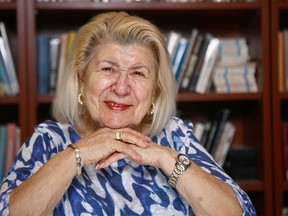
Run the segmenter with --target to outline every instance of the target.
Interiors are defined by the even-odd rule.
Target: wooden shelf
[[[19,98],[20,100],[19,96],[15,96],[11,97],[0,97],[0,103],[1,105],[10,104],[18,104],[19,102]]]
[[[4,2],[0,3],[0,10],[12,10],[10,9],[15,10],[16,10],[17,6],[17,3],[15,2]]]
[[[240,186],[242,188],[246,191],[249,192],[256,192],[256,191],[260,192],[264,190],[264,185],[262,181],[256,180],[250,180],[248,181],[236,181]]]
[[[201,94],[191,93],[187,92],[189,93],[179,93],[177,97],[177,101],[179,102],[192,101],[194,102],[201,101],[246,101],[261,100],[261,93],[233,93],[225,94],[213,93]]]
[[[174,11],[179,10],[183,11],[184,10],[234,10],[232,9],[252,10],[259,9],[264,4],[260,2],[247,3],[243,2],[223,3],[208,3],[202,2],[194,3],[196,2],[186,3],[172,3],[158,2],[146,3],[140,2],[118,3],[113,2],[109,3],[97,2],[98,3],[91,2],[87,2],[83,3],[79,2],[63,3],[46,3],[36,3],[36,8],[39,10],[78,10],[76,11],[83,10],[111,10],[112,7],[114,11],[115,10],[129,10],[133,9],[148,10],[172,10]]]

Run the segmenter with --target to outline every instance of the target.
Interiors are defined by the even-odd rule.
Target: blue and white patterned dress
[[[97,171],[93,166],[83,167],[82,174],[79,178],[75,178],[61,200],[54,209],[53,215],[79,215],[83,216],[92,215],[106,215],[111,216],[130,215],[155,215],[159,216],[163,215],[167,216],[174,215],[194,215],[193,211],[186,201],[179,195],[176,189],[170,187],[167,182],[168,178],[161,169],[149,166],[138,165],[126,159],[122,159],[108,167]],[[32,135],[22,146],[12,166],[3,181],[1,186],[0,205],[0,215],[3,216],[9,215],[9,199],[11,191],[23,182],[33,174],[52,157],[66,148],[71,143],[75,143],[80,138],[76,131],[68,124],[62,124],[52,121],[46,121],[36,127],[35,131]],[[247,194],[228,176],[223,171],[214,161],[194,136],[192,132],[192,123],[176,118],[172,118],[160,134],[152,139],[155,143],[172,148],[179,152],[186,153],[199,166],[208,172],[230,185],[233,189],[243,210],[243,215],[256,215],[254,208]]]

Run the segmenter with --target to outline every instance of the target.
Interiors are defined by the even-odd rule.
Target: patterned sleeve
[[[15,159],[7,174],[3,180],[1,185],[0,192],[0,215],[9,215],[9,201],[10,195],[13,189],[14,189],[26,180],[40,168],[44,164],[50,159],[56,149],[51,148],[52,137],[45,131],[45,125],[42,126],[44,127],[38,126],[36,131],[25,141]]]
[[[239,186],[236,182],[232,180],[230,176],[227,175],[221,167],[217,164],[209,153],[205,149],[200,143],[193,133],[193,124],[189,121],[183,121],[179,119],[175,118],[174,120],[176,121],[178,126],[174,130],[174,135],[172,135],[173,143],[184,143],[184,145],[180,145],[174,146],[177,151],[188,154],[191,159],[195,163],[204,170],[209,173],[210,173],[217,178],[228,184],[233,190],[242,208],[243,212],[243,216],[257,215],[256,214],[254,207],[248,196]],[[182,139],[182,142],[178,141]]]

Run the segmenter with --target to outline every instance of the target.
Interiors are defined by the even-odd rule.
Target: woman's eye
[[[103,67],[101,70],[105,72],[114,72],[115,70],[111,67]]]
[[[142,71],[133,71],[132,75],[135,76],[139,77],[148,78],[148,75]]]
[[[138,71],[135,71],[134,74],[140,76],[144,76],[145,78],[145,76],[142,72]]]

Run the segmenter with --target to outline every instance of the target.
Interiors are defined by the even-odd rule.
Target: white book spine
[[[17,79],[15,67],[11,52],[5,26],[3,22],[0,22],[0,27],[1,37],[3,38],[4,46],[6,51],[7,57],[7,64],[9,75],[11,75],[11,84],[13,92],[12,91],[13,95],[14,95],[18,94],[20,90],[19,89],[18,79]]]

